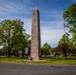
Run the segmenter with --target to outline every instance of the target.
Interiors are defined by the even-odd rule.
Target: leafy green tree
[[[58,45],[65,43],[67,43],[68,45],[69,40],[68,36],[64,34],[63,36],[62,34],[62,37],[58,43]]]
[[[67,24],[68,23],[70,27],[70,31],[72,34],[72,43],[76,49],[76,3],[75,3],[70,6],[68,8],[63,14],[63,17],[66,22],[67,20]]]
[[[22,35],[23,36],[19,39],[21,40],[19,46],[19,48],[22,52],[22,56],[24,56],[24,52],[26,47],[29,46],[30,46],[31,43],[29,39],[30,37],[31,36],[25,33],[26,34]]]
[[[20,37],[18,43],[14,44],[12,50],[14,52],[18,53],[18,51],[22,51],[22,56],[24,56],[25,47],[27,46],[28,42],[28,37],[27,39],[26,34],[24,34],[20,35]],[[17,55],[18,55],[18,54],[17,53]]]
[[[76,3],[75,3],[70,6],[68,8],[63,14],[64,21],[65,19],[68,23],[69,25],[70,23],[70,26],[74,27],[72,28],[76,27]]]
[[[62,36],[62,37],[58,43],[57,50],[58,52],[62,52],[65,56],[67,59],[67,55],[68,47],[69,39],[67,35],[65,34],[63,35]]]
[[[26,44],[26,38],[27,40],[26,36],[27,36],[25,33],[25,28],[24,30],[23,25],[24,23],[20,20],[16,20],[18,19],[14,20],[4,20],[1,22],[0,23],[0,45],[4,46],[3,47],[3,49],[7,49],[8,53],[8,57],[10,57],[10,54],[12,50],[19,50],[21,47],[21,50],[24,46],[24,41]]]
[[[51,46],[46,42],[42,47],[42,51],[44,55],[46,55],[50,54],[50,52]]]
[[[54,53],[55,52],[55,48],[51,48],[50,51],[50,52]]]

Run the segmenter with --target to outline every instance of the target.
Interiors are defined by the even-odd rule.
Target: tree
[[[47,55],[51,53],[50,52],[51,47],[47,42],[42,46],[42,50],[43,54]]]
[[[62,37],[59,42],[57,48],[56,47],[57,52],[62,52],[65,56],[67,59],[67,53],[68,49],[67,51],[68,47],[69,39],[67,35],[65,34],[63,35],[62,36]]]
[[[62,37],[58,43],[58,45],[65,43],[67,43],[68,45],[69,40],[68,36],[64,34],[63,36],[62,34]]]
[[[63,43],[63,44],[58,45],[55,50],[56,50],[56,55],[58,52],[62,52],[67,59],[67,55],[68,49],[67,51],[68,48],[68,44],[67,43]]]
[[[29,39],[30,37],[31,36],[25,33],[26,34],[22,35],[21,39],[19,40],[21,40],[19,46],[19,48],[22,52],[22,56],[24,56],[24,52],[26,47],[29,46],[30,46],[31,43]]]
[[[64,20],[68,22],[66,23],[68,23],[70,27],[70,31],[72,34],[72,41],[73,45],[75,45],[74,47],[76,48],[76,3],[75,3],[70,6],[68,8],[65,12],[64,10],[63,16]]]
[[[29,35],[25,33],[24,33],[21,35],[20,36],[18,43],[14,44],[12,50],[14,52],[18,53],[18,51],[22,51],[21,56],[22,54],[22,58],[24,55],[25,49],[29,44],[28,45],[30,35]],[[18,54],[17,53],[17,55],[18,55]]]
[[[24,30],[23,25],[24,23],[20,20],[16,20],[18,19],[14,20],[4,20],[1,22],[0,23],[0,45],[4,46],[3,47],[3,49],[7,49],[8,51],[8,57],[10,57],[10,54],[12,50],[17,50],[23,47],[23,44],[21,43],[25,43],[23,41],[27,42],[24,40],[26,40],[25,29]]]
[[[68,23],[69,24],[71,25],[69,26],[76,27],[76,3],[75,3],[70,6],[68,8],[63,14],[64,21],[65,19]]]

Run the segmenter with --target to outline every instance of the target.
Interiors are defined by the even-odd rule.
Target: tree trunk
[[[24,50],[22,50],[22,57],[24,57]]]
[[[64,50],[64,55],[67,60],[67,49]]]
[[[8,50],[8,57],[11,57],[10,50]]]

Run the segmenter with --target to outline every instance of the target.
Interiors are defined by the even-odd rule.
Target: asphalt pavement
[[[18,64],[4,63],[0,62],[0,75],[76,75],[76,65],[37,65],[23,64]]]

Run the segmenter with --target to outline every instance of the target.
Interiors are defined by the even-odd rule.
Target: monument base
[[[36,61],[43,60],[39,57],[40,58],[35,58],[35,59],[31,57],[29,57],[28,60],[32,61]]]

